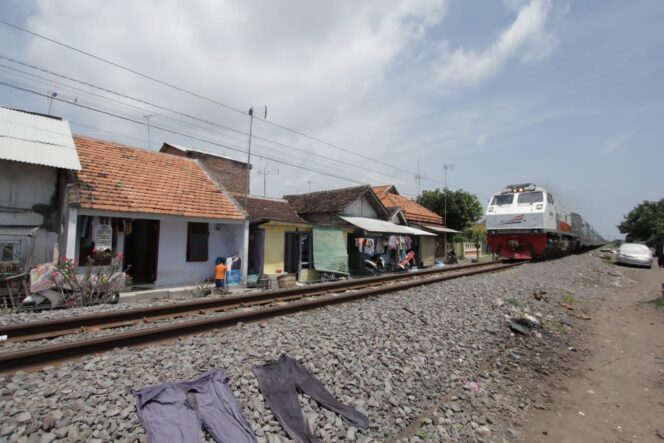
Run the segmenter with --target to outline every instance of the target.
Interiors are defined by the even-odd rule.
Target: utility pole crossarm
[[[264,188],[263,197],[266,197],[266,179],[268,175],[273,175],[271,174],[279,175],[279,170],[268,170],[268,169],[267,165],[262,169],[257,171],[257,175],[258,174],[263,176],[263,182]]]

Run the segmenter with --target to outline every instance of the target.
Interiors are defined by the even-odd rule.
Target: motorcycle
[[[449,251],[447,255],[447,263],[450,264],[457,264],[458,262],[458,260],[455,252],[452,250],[453,251]]]
[[[385,268],[385,262],[383,258],[380,254],[375,254],[369,259],[364,259],[364,266],[365,270],[371,273],[379,273],[384,272]]]

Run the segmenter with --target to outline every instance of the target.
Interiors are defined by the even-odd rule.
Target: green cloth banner
[[[313,250],[314,268],[318,271],[323,272],[348,273],[348,261],[347,248],[343,233],[340,229],[317,227],[313,228]]]

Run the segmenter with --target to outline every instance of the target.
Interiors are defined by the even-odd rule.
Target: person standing
[[[656,253],[658,260],[658,264],[659,268],[664,268],[664,241],[660,241],[657,246],[656,249]]]
[[[225,287],[225,276],[227,269],[225,262],[225,258],[221,257],[216,260],[215,273],[215,287],[218,292],[223,292]]]

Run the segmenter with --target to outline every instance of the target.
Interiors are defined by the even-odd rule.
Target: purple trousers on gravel
[[[318,443],[319,441],[310,431],[303,415],[299,401],[298,393],[303,393],[308,395],[321,405],[341,415],[343,419],[355,427],[366,429],[369,424],[368,417],[353,408],[338,401],[300,362],[287,356],[283,355],[276,361],[270,361],[263,365],[252,367],[253,372],[257,378],[260,390],[273,414],[290,437],[298,443]]]
[[[254,432],[243,416],[239,405],[227,383],[229,378],[222,369],[212,369],[190,381],[179,381],[142,388],[134,392],[138,416],[147,434],[147,438],[150,443],[176,442],[197,443],[202,440],[202,429],[206,429],[217,443],[256,443],[256,438]]]

